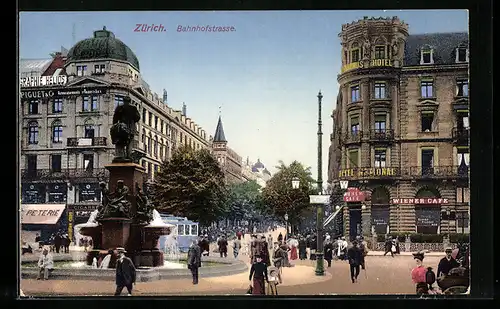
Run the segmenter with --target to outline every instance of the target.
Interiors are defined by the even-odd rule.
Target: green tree
[[[227,196],[227,190],[225,186],[224,174],[216,160],[207,149],[195,150],[189,147],[181,147],[174,152],[171,160],[163,162],[160,171],[156,176],[153,186],[153,203],[158,211],[178,216],[184,216],[191,220],[197,221],[202,225],[206,226],[213,222],[223,214]]]
[[[278,170],[271,179],[267,181],[266,186],[262,191],[263,199],[265,207],[268,213],[273,215],[282,220],[285,214],[288,214],[290,224],[294,225],[299,223],[302,213],[308,210],[310,205],[309,195],[316,194],[315,182],[311,175],[310,167],[306,168],[300,162],[296,161],[287,166],[280,160],[280,165],[276,167]],[[300,181],[299,188],[295,190],[292,186],[292,179],[296,177]]]
[[[261,214],[262,206],[262,200],[261,187],[254,180],[245,182],[232,184],[229,187],[229,194],[226,212],[227,218],[233,221],[244,221],[242,220],[251,221],[256,220],[263,215]]]

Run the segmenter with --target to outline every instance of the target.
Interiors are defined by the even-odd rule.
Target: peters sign
[[[20,87],[34,87],[53,86],[57,86],[66,85],[68,80],[67,76],[65,75],[59,75],[57,76],[47,76],[25,77],[21,77],[20,80]]]

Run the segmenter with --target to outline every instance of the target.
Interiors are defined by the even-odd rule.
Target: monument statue
[[[99,213],[102,209],[106,208],[109,202],[110,197],[110,193],[109,188],[108,190],[105,182],[101,182],[100,181],[99,186],[101,190],[101,204],[98,208]]]
[[[118,180],[117,185],[116,191],[111,194],[107,194],[107,204],[102,206],[96,219],[113,218],[130,218],[130,213],[131,203],[128,199],[129,192],[129,188],[124,184],[123,180]]]
[[[136,107],[130,104],[131,102],[130,97],[125,97],[123,105],[118,105],[114,111],[113,120],[113,124],[110,131],[112,142],[115,146],[115,157],[112,162],[130,162],[134,160],[131,157],[131,146],[136,130],[135,126],[138,121],[140,121],[140,115]]]
[[[138,223],[148,223],[152,221],[153,219],[153,209],[147,197],[147,194],[143,192],[138,183],[135,184],[137,193],[136,196],[136,213],[134,217],[135,221]]]

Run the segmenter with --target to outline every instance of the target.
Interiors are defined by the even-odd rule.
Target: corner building
[[[100,205],[99,181],[107,181],[108,175],[105,166],[111,163],[114,156],[114,148],[109,137],[115,107],[123,103],[125,97],[129,97],[140,112],[141,119],[137,124],[137,134],[133,146],[148,179],[153,179],[159,170],[162,161],[171,159],[172,152],[182,144],[196,149],[211,148],[210,139],[205,130],[187,115],[187,108],[185,104],[178,111],[170,105],[165,89],[162,96],[153,92],[141,76],[138,58],[130,48],[105,28],[94,32],[94,36],[80,41],[66,53],[58,53],[54,59],[34,61],[21,60],[21,74],[20,131],[21,156],[20,160],[23,213],[23,222],[30,221],[34,229],[42,232],[42,238],[55,229],[66,229],[71,238],[74,225],[87,222],[90,213]],[[65,221],[57,227],[41,226],[36,222],[47,222],[47,218],[41,218],[39,214],[57,207],[65,209],[58,212],[64,219],[56,218],[52,221]],[[26,209],[38,210],[29,214],[38,214],[38,218],[28,218]],[[50,83],[39,83],[40,78],[51,79]]]
[[[388,232],[433,234],[442,233],[469,233],[469,136],[468,37],[468,33],[436,33],[410,36],[408,25],[396,18],[366,18],[343,26],[340,34],[342,49],[342,68],[338,78],[340,86],[336,107],[332,115],[334,124],[329,155],[329,184],[337,184],[342,180],[349,180],[349,187],[356,187],[372,196],[362,204],[348,202],[342,213],[344,234],[352,237],[359,235],[384,234]]]

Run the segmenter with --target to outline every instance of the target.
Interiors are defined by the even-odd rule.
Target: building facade
[[[214,136],[211,142],[212,152],[216,158],[220,165],[225,175],[225,180],[229,183],[238,183],[243,181],[242,174],[242,160],[241,156],[237,154],[234,150],[227,146],[228,142],[225,136],[222,121],[220,115],[218,121]]]
[[[263,188],[266,186],[266,182],[273,176],[271,174],[260,160],[259,158],[255,164],[251,162],[247,156],[246,162],[242,166],[242,176],[245,181],[249,181],[253,180]]]
[[[341,180],[349,180],[349,187],[357,187],[371,197],[364,202],[365,208],[358,202],[348,202],[342,213],[345,234],[352,236],[358,235],[383,234],[390,232],[435,234],[440,233],[468,233],[469,229],[469,140],[468,33],[436,33],[410,36],[408,25],[396,18],[366,18],[344,25],[340,34],[342,50],[342,68],[338,78],[340,86],[336,107],[332,115],[334,124],[329,155],[329,183],[338,185]]]
[[[67,205],[66,212],[69,226],[68,231],[72,234],[72,225],[86,222],[90,214],[100,203],[99,181],[107,181],[108,174],[105,166],[111,163],[114,156],[114,148],[109,137],[114,109],[128,96],[141,113],[141,120],[137,124],[137,133],[133,148],[142,158],[139,163],[144,167],[148,179],[153,179],[163,160],[168,160],[179,145],[187,145],[197,149],[211,149],[210,138],[203,129],[187,116],[185,103],[180,111],[172,108],[168,102],[165,89],[162,97],[153,92],[142,78],[137,57],[128,47],[105,28],[94,32],[94,36],[76,43],[66,55],[59,53],[52,61],[38,61],[38,67],[30,61],[21,61],[20,130],[22,198],[22,204],[40,204],[63,203]]]

